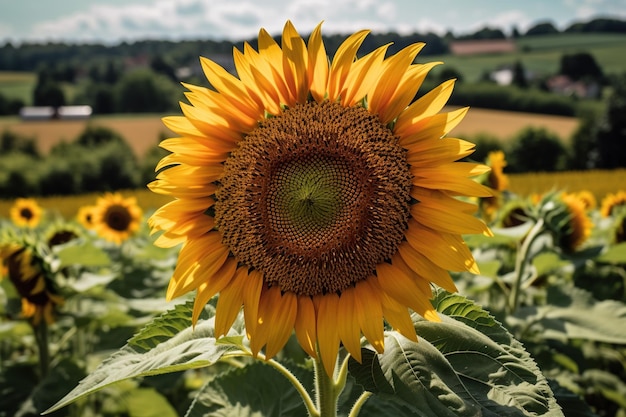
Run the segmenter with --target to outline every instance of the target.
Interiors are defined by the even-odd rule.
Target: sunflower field
[[[6,217],[0,217],[0,416],[194,417],[199,416],[539,416],[626,417],[626,190],[616,188],[602,195],[585,189],[567,190],[556,187],[525,194],[513,191],[503,151],[491,151],[483,162],[466,160],[475,150],[472,142],[445,136],[462,120],[467,108],[441,113],[455,83],[448,80],[413,102],[414,93],[434,65],[413,63],[423,44],[414,44],[386,58],[386,45],[358,59],[355,54],[368,31],[355,32],[339,48],[332,61],[327,60],[319,24],[306,43],[287,21],[281,46],[261,29],[257,51],[247,44],[235,54],[239,79],[208,59],[200,61],[213,89],[189,85],[182,115],[163,120],[180,137],[164,139],[160,146],[170,152],[156,164],[156,179],[148,185],[155,200],[130,192],[109,192],[73,197],[55,210],[32,197],[12,200]]]

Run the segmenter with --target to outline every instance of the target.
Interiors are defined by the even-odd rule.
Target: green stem
[[[43,318],[37,325],[33,325],[33,328],[38,350],[40,373],[41,379],[43,379],[47,376],[49,368],[50,361],[50,357],[48,339],[48,330],[46,321]]]
[[[538,220],[528,233],[524,239],[516,258],[515,273],[515,282],[510,295],[509,308],[509,313],[514,314],[519,306],[519,299],[523,280],[526,268],[530,261],[530,248],[536,239],[544,230],[544,222],[542,218],[539,218]]]
[[[337,399],[339,394],[336,390],[336,386],[332,376],[327,375],[319,354],[318,357],[314,359],[314,366],[316,389],[316,400],[320,417],[337,417]]]
[[[306,407],[310,417],[319,417],[320,414],[312,400],[306,389],[296,377],[290,371],[277,361],[271,359],[265,362],[273,367],[286,377],[291,383],[300,395]]]
[[[371,392],[365,391],[364,391],[357,400],[353,406],[348,416],[349,417],[357,417],[359,414],[362,407],[365,403],[369,397],[373,395]]]

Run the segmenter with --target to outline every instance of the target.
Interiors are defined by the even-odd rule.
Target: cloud
[[[323,19],[325,32],[346,34],[366,27],[374,31],[409,30],[408,25],[397,25],[398,12],[394,0],[295,0],[285,4],[279,0],[267,0],[262,3],[251,0],[158,0],[152,4],[128,4],[124,6],[93,5],[88,8],[63,17],[38,23],[33,28],[29,40],[64,40],[117,42],[123,40],[158,38],[180,39],[185,38],[205,38],[239,40],[254,37],[261,26],[273,34],[280,33],[286,20],[291,19],[302,34],[309,32]]]
[[[536,20],[528,17],[526,13],[521,10],[516,9],[496,14],[486,19],[482,19],[471,25],[471,26],[468,32],[472,32],[485,27],[495,28],[499,28],[506,32],[514,26],[523,31],[527,30]]]

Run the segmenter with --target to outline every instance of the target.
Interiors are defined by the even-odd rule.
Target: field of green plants
[[[28,253],[32,276],[40,277],[45,301],[28,296],[17,277],[15,261],[5,262],[0,284],[0,416],[35,416],[74,390],[51,416],[121,416],[305,415],[297,391],[266,362],[247,358],[218,360],[226,352],[240,346],[238,336],[218,343],[201,330],[211,323],[216,300],[210,302],[193,331],[190,323],[192,295],[165,302],[165,291],[177,260],[177,247],[166,249],[156,247],[144,220],[167,200],[146,190],[120,192],[121,198],[135,200],[142,213],[137,227],[116,243],[110,234],[84,222],[83,208],[95,206],[105,193],[35,199],[27,203],[29,225],[15,218],[15,199],[0,202],[0,251],[6,259],[11,244],[22,248],[21,257]],[[510,351],[524,367],[534,366],[526,361],[535,360],[566,416],[624,416],[626,412],[626,249],[626,194],[620,181],[626,171],[569,173],[556,180],[536,174],[503,176],[510,185],[493,199],[477,201],[480,215],[489,223],[495,236],[467,236],[467,242],[480,267],[480,274],[453,273],[459,296],[436,290],[433,301],[438,310],[490,336],[496,344],[513,337],[524,345],[523,351]],[[462,364],[444,356],[439,359],[449,370],[438,369],[443,385],[421,385],[419,392],[427,397],[448,390],[460,395],[479,395],[470,388],[455,387],[448,379],[463,376]],[[279,356],[307,387],[312,386],[312,371],[295,339]],[[357,363],[353,362],[345,396],[340,399],[340,415],[344,415],[365,387],[375,393],[382,388],[368,385]],[[360,416],[376,416],[379,410],[397,407],[398,415],[415,415],[403,410],[414,394],[398,394],[391,404],[382,393],[364,404]],[[500,393],[522,401],[516,395],[539,395],[533,387],[515,385],[519,393]],[[258,392],[279,398],[283,415],[272,405],[257,399]],[[499,384],[496,370],[486,366],[484,375],[473,375]],[[430,334],[424,329],[419,335],[431,344],[443,337],[440,333]],[[586,205],[569,206],[564,188]],[[181,345],[177,334],[189,341]],[[448,343],[467,343],[452,338]],[[488,185],[488,178],[476,179]]]

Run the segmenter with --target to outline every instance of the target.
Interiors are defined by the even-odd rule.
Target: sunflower
[[[502,192],[508,188],[508,176],[503,172],[504,168],[507,164],[503,150],[491,151],[487,156],[486,163],[491,169],[488,173],[484,175],[482,183],[494,190],[494,195],[490,197],[485,197],[480,199],[480,209],[483,219],[489,222],[496,218],[498,211],[502,204]]]
[[[585,202],[576,194],[563,193],[561,198],[566,207],[569,221],[564,225],[564,229],[560,237],[560,246],[567,251],[573,251],[586,241],[590,235],[593,224],[586,212],[587,211]]]
[[[488,172],[488,166],[457,161],[473,153],[474,145],[457,138],[443,138],[464,118],[467,108],[439,114],[452,92],[454,81],[447,81],[413,102],[417,89],[435,63],[419,64],[413,63],[423,44],[413,44],[386,58],[387,44],[359,58],[355,54],[369,32],[361,30],[345,39],[329,63],[318,24],[306,43],[290,22],[285,23],[280,46],[263,28],[258,34],[258,51],[247,44],[233,51],[237,77],[212,61],[201,57],[201,65],[213,89],[186,85],[189,104],[181,103],[184,116],[163,118],[166,126],[181,136],[162,141],[161,146],[171,152],[157,164],[157,180],[148,185],[152,191],[175,198],[149,217],[152,232],[162,232],[155,243],[166,248],[182,244],[177,265],[167,291],[168,300],[196,289],[193,317],[194,323],[208,300],[219,291],[215,321],[216,336],[226,335],[242,306],[252,354],[264,349],[268,359],[281,350],[293,331],[305,352],[320,359],[327,373],[332,376],[340,343],[359,361],[361,357],[360,339],[363,334],[377,351],[383,351],[383,319],[407,337],[417,341],[408,308],[432,321],[440,319],[430,303],[432,282],[450,291],[457,290],[447,270],[479,272],[461,234],[492,232],[473,214],[477,206],[454,197],[490,196],[492,191],[470,178]]]
[[[10,210],[10,216],[13,222],[18,226],[35,227],[40,223],[43,213],[43,209],[38,204],[35,199],[29,198],[17,198]]]
[[[490,152],[489,152],[486,163],[491,169],[488,175],[487,185],[493,189],[500,192],[506,190],[509,184],[508,176],[503,171],[507,164],[504,153],[505,152],[499,150]]]
[[[137,204],[135,197],[124,198],[120,193],[107,193],[99,197],[93,210],[93,227],[97,234],[106,240],[119,244],[130,237],[139,229],[142,216],[142,210]]]
[[[585,209],[588,211],[595,209],[597,206],[597,201],[594,195],[591,191],[587,190],[582,190],[575,193],[575,195],[582,201],[585,206]]]
[[[22,316],[30,319],[33,325],[37,325],[43,320],[49,324],[54,322],[54,313],[58,306],[63,304],[63,298],[57,294],[49,280],[44,273],[43,260],[38,257],[34,249],[28,245],[14,242],[8,243],[0,243],[0,260],[7,270],[7,275],[22,299]]]
[[[70,223],[62,221],[56,221],[47,227],[43,235],[43,239],[50,248],[58,245],[62,245],[80,237],[84,234],[84,230],[80,228],[80,226],[74,223]]]
[[[90,230],[94,228],[94,217],[95,205],[90,205],[86,206],[82,206],[80,207],[76,216],[77,221],[86,229]]]
[[[620,191],[606,195],[602,200],[600,210],[601,215],[604,217],[609,217],[613,215],[616,208],[626,206],[626,191]]]

